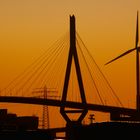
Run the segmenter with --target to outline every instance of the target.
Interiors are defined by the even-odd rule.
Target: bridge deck
[[[43,105],[54,106],[58,107],[63,106],[70,108],[74,108],[77,109],[75,108],[82,109],[87,108],[89,110],[99,111],[102,112],[106,112],[110,113],[115,111],[115,112],[126,115],[133,115],[137,113],[137,110],[136,109],[126,108],[111,106],[101,105],[86,103],[88,104],[83,104],[79,102],[75,102],[69,101],[64,102],[60,100],[50,99],[46,99],[30,97],[18,97],[14,96],[12,97],[4,96],[0,96],[0,102],[17,103],[34,104],[39,105]]]

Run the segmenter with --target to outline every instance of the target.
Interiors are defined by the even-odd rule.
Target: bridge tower
[[[62,97],[61,101],[64,102],[66,102],[67,99],[68,87],[70,76],[71,68],[72,64],[72,60],[74,60],[76,71],[80,93],[81,100],[83,104],[86,104],[86,100],[84,88],[82,78],[79,62],[76,46],[76,37],[75,20],[75,16],[73,15],[71,16],[70,17],[70,46],[68,58],[66,70],[65,77],[64,85],[63,90]],[[69,113],[75,113],[75,114],[80,112],[81,113],[79,117],[75,122],[81,123],[84,118],[86,115],[88,111],[86,108],[81,110],[66,110],[66,107],[65,106],[61,106],[60,108],[60,112],[63,117],[66,121],[67,123],[72,122],[71,117],[70,119],[68,115],[66,114]]]

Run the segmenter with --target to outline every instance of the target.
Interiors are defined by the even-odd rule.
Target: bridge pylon
[[[82,104],[86,104],[86,100],[84,87],[81,73],[79,61],[76,47],[76,37],[75,20],[75,16],[73,15],[71,16],[70,17],[70,46],[68,59],[67,64],[65,76],[65,78],[63,90],[62,97],[61,101],[64,102],[68,101],[67,100],[68,87],[70,78],[70,74],[72,65],[72,60],[74,60],[75,64],[76,73],[79,87],[81,100]],[[81,113],[77,120],[76,121],[80,123],[81,123],[84,118],[86,115],[88,111],[87,108],[79,110],[68,110],[64,109],[66,108],[65,106],[61,106],[60,108],[60,112],[63,117],[66,121],[68,124],[68,122],[72,122],[71,118],[68,117],[67,113]]]

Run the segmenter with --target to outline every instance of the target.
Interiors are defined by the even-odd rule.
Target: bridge
[[[94,104],[88,104],[90,103],[84,104],[80,103],[71,101],[64,101],[52,99],[47,99],[45,100],[41,98],[27,97],[15,97],[1,96],[0,98],[0,102],[17,103],[31,104],[40,105],[46,105],[51,106],[62,107],[64,106],[69,108],[78,109],[82,109],[87,108],[89,110],[105,112],[110,113],[115,111],[119,113],[122,113],[122,111],[124,115],[132,115],[137,113],[137,110],[135,109],[126,108],[111,106],[100,105]]]
[[[138,37],[139,39],[138,32],[138,13],[137,15],[136,38],[136,47],[128,51],[116,58],[107,63],[108,64],[121,57],[133,51],[136,51],[137,57],[136,56],[137,80],[137,95],[136,109],[124,107],[107,80],[103,74],[90,53],[87,49],[84,43],[78,33],[76,33],[75,20],[75,16],[70,16],[70,41],[64,37],[63,38],[66,42],[57,41],[52,48],[49,49],[49,53],[46,57],[46,52],[38,59],[31,66],[15,79],[5,88],[1,91],[0,102],[17,103],[43,105],[59,107],[60,108],[60,112],[62,116],[67,122],[71,122],[72,120],[66,113],[81,113],[81,114],[77,121],[81,122],[87,114],[88,110],[104,112],[110,113],[111,117],[110,120],[133,121],[140,121],[140,103],[139,70],[139,54]],[[59,93],[61,93],[61,100],[55,99],[45,99],[31,95],[31,91],[39,85],[39,83],[44,86],[47,85],[51,88],[53,84],[60,85],[62,86],[58,88],[56,85],[54,89],[60,90]],[[103,81],[106,85],[105,90],[102,95],[104,96],[108,90],[112,93],[113,98],[120,106],[107,105],[106,101],[101,97],[101,91],[97,88],[98,84],[101,88],[105,87],[101,85]],[[95,98],[98,99],[101,104],[89,103],[86,97],[87,92],[92,94],[96,92]],[[90,70],[94,67],[90,66],[93,62],[96,67],[96,72],[98,72],[103,79],[99,82],[94,80],[94,76],[98,76],[95,74],[93,75],[94,72]],[[81,44],[84,48],[84,49],[88,55],[88,59],[90,59],[90,65],[86,60],[86,56],[83,51],[80,47]],[[69,99],[73,96],[77,96],[77,100]],[[70,46],[70,48],[65,49],[64,45]],[[56,65],[58,68],[56,71],[54,68]],[[63,62],[61,61],[65,58],[65,61]],[[46,74],[47,76],[47,82],[46,79]],[[68,54],[68,58],[66,60],[67,56]],[[100,77],[95,77],[98,79]],[[81,58],[82,62],[80,63]],[[39,82],[37,83],[38,78]],[[84,73],[82,76],[82,72]],[[32,85],[36,83],[36,85]]]

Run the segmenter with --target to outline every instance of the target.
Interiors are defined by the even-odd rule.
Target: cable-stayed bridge
[[[50,48],[24,71],[11,82],[5,88],[1,90],[0,102],[19,103],[31,104],[42,105],[55,106],[60,107],[60,112],[64,119],[68,122],[73,121],[67,114],[80,114],[79,118],[75,121],[81,122],[87,114],[88,110],[91,110],[110,113],[111,120],[132,121],[140,121],[140,115],[139,110],[140,104],[139,99],[140,95],[139,90],[139,78],[137,78],[137,95],[136,109],[128,108],[124,107],[122,102],[114,91],[104,75],[90,53],[80,36],[76,31],[75,18],[74,16],[70,16],[70,33],[66,33],[63,37],[55,42]],[[36,88],[44,88],[42,87],[53,88],[57,92],[57,96],[61,97],[60,99],[56,99],[48,98],[45,99],[38,96],[33,93]],[[136,49],[137,55],[137,77],[139,77],[139,67],[138,54],[139,50],[138,41],[138,15],[137,18],[136,43],[136,48],[132,49],[128,53]]]

